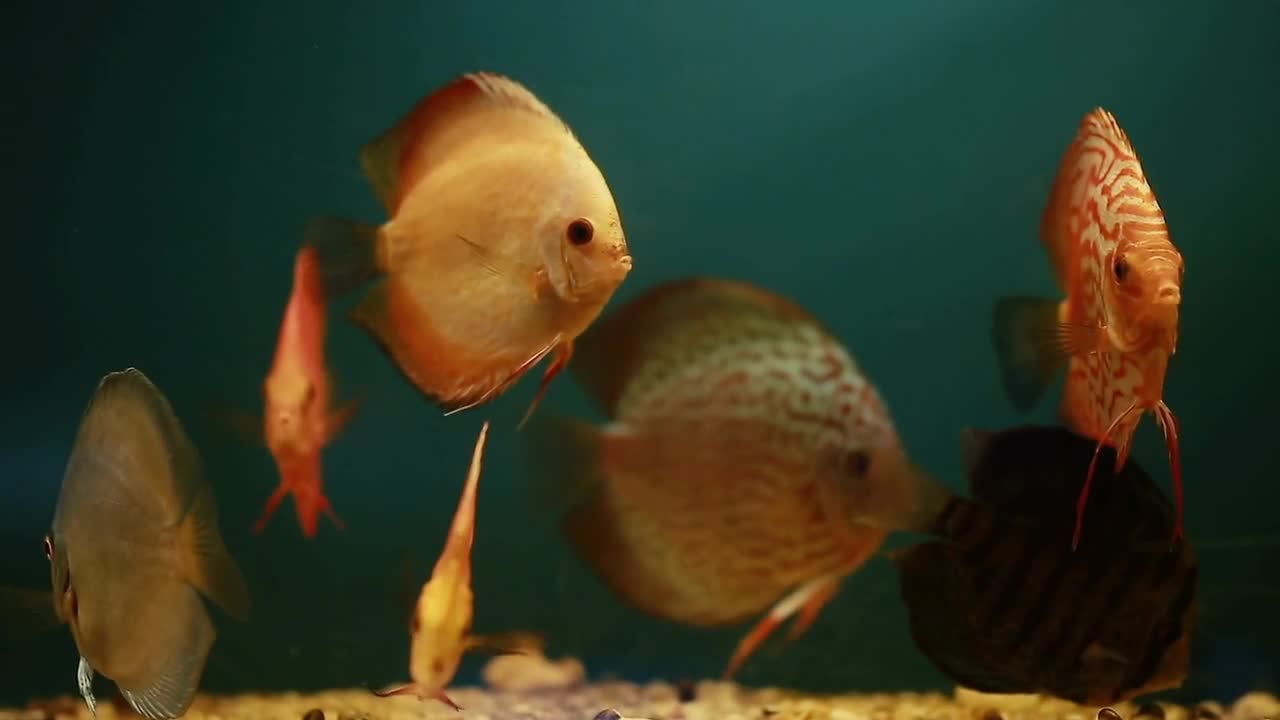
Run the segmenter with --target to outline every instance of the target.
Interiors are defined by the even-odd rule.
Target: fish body
[[[461,709],[444,692],[456,673],[464,652],[476,642],[471,634],[474,600],[471,584],[471,550],[474,536],[476,500],[484,448],[489,426],[485,421],[477,439],[465,484],[444,547],[427,582],[422,588],[410,625],[411,639],[409,670],[412,683],[375,694],[382,696],[409,694],[422,699],[435,698],[456,709]]]
[[[1175,540],[1182,534],[1182,484],[1177,420],[1162,398],[1168,362],[1176,350],[1184,260],[1171,241],[1163,213],[1129,139],[1111,113],[1099,107],[1085,116],[1063,158],[1042,218],[1041,237],[1064,297],[1061,301],[1032,298],[1002,298],[994,310],[994,338],[1007,391],[1017,408],[1028,411],[1066,361],[1066,378],[1059,413],[1068,427],[1115,449],[1117,468],[1127,461],[1134,432],[1143,413],[1153,411],[1166,439],[1179,515],[1172,534]],[[1091,464],[1077,500],[1078,516],[1083,516],[1095,470]]]
[[[361,299],[350,316],[388,354],[411,383],[450,414],[484,403],[503,393],[544,358],[552,358],[526,420],[554,377],[570,361],[574,340],[594,321],[632,266],[616,203],[603,175],[567,125],[527,89],[512,79],[490,73],[469,73],[427,96],[394,126],[362,149],[361,163],[391,218],[378,228],[326,217],[313,220],[307,235],[322,254],[326,285],[337,295],[375,278],[377,282]]]
[[[1096,441],[1061,427],[1027,426],[999,432],[968,431],[966,445],[971,497],[951,496],[909,519],[903,516],[899,528],[934,534],[937,538],[889,553],[896,568],[914,642],[939,670],[964,687],[990,693],[1042,693],[1085,705],[1109,705],[1180,685],[1187,675],[1195,621],[1198,567],[1189,542],[1170,549],[1166,538],[1177,520],[1168,499],[1135,461],[1113,475],[1113,462],[1099,465],[1100,482],[1080,545],[1073,551],[1062,542],[1075,524],[1068,502],[1075,493],[1079,476],[1092,461]],[[1106,447],[1102,457],[1110,462],[1115,449]]]
[[[355,410],[355,402],[333,411],[331,381],[324,357],[326,326],[326,305],[315,250],[304,245],[295,256],[292,288],[281,326],[275,356],[263,387],[264,398],[263,435],[282,478],[253,529],[256,534],[264,530],[271,515],[287,494],[293,496],[299,523],[305,538],[317,535],[319,514],[324,513],[340,530],[344,526],[323,493],[321,451],[350,420]]]
[[[544,422],[544,490],[561,512],[564,532],[581,557],[612,590],[636,608],[667,620],[701,627],[739,622],[774,607],[742,641],[724,674],[731,675],[778,624],[799,611],[792,638],[805,630],[846,577],[878,549],[886,533],[882,528],[847,521],[844,503],[862,500],[838,493],[837,479],[849,474],[868,477],[870,489],[908,504],[912,498],[897,497],[901,476],[916,472],[904,454],[884,401],[852,357],[809,313],[786,299],[746,283],[699,276],[658,286],[597,323],[583,338],[572,370],[611,420],[600,429],[575,421]]]
[[[247,619],[250,600],[244,579],[220,538],[213,490],[203,478],[199,456],[165,397],[140,371],[131,368],[104,377],[83,416],[65,472],[45,550],[50,562],[55,613],[69,626],[82,660],[78,674],[82,691],[88,690],[95,670],[115,681],[130,706],[147,719],[174,718],[183,715],[193,699],[216,633],[200,595],[209,598],[239,620]],[[85,701],[94,710],[91,691]]]

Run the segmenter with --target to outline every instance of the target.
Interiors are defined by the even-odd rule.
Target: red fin
[[[451,707],[456,711],[461,711],[464,709],[456,703],[448,696],[444,690],[439,690],[432,696],[436,699]]]
[[[325,435],[326,444],[345,428],[363,402],[363,398],[356,398],[349,401],[331,413],[328,420]]]
[[[832,574],[821,576],[807,582],[781,599],[769,611],[745,637],[740,641],[721,678],[728,680],[763,643],[782,622],[802,609],[805,611],[800,621],[806,623],[800,632],[808,627],[821,609],[834,595],[842,575]],[[805,616],[810,616],[806,622]]]
[[[551,382],[562,370],[568,366],[573,354],[573,342],[563,342],[556,346],[555,354],[551,362],[548,366],[541,381],[539,388],[532,402],[517,427],[517,431],[523,429],[544,396]]]
[[[1098,441],[1092,458],[1088,468],[1084,484],[1077,500],[1075,525],[1072,542],[1072,550],[1077,549],[1081,536],[1084,512],[1100,452],[1103,447],[1114,432],[1130,414],[1138,410],[1137,404],[1132,404],[1117,416],[1111,423]]]
[[[251,533],[256,535],[262,533],[267,525],[271,516],[288,493],[288,489],[282,482],[275,490],[266,502],[263,512],[260,517],[251,529]]]
[[[1180,460],[1180,446],[1179,439],[1180,431],[1176,417],[1162,400],[1156,407],[1156,417],[1165,439],[1169,457],[1173,487],[1175,496],[1176,512],[1175,525],[1171,542],[1176,542],[1183,536],[1183,489]]]
[[[787,636],[787,641],[791,642],[797,639],[809,629],[816,620],[822,610],[835,596],[839,589],[839,583],[833,582],[827,585],[810,599],[801,609],[798,616],[791,626]]]

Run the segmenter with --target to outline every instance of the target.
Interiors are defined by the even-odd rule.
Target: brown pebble
[[[1220,720],[1223,710],[1220,704],[1213,702],[1203,702],[1196,705],[1191,716],[1196,720]]]
[[[325,714],[320,708],[312,708],[303,715],[303,720],[325,720]]]
[[[608,708],[596,714],[593,720],[621,720],[621,714],[616,709]]]
[[[1004,720],[1003,715],[997,710],[993,708],[987,708],[980,716],[980,720]]]
[[[1109,707],[1103,707],[1098,711],[1096,716],[1097,720],[1121,720],[1120,715],[1113,709]]]
[[[1155,720],[1164,720],[1166,714],[1164,708],[1160,705],[1156,703],[1145,703],[1138,708],[1135,716],[1142,717],[1151,718]]]
[[[686,678],[678,681],[676,688],[678,698],[680,702],[692,702],[696,697],[697,692],[695,684],[690,680]]]

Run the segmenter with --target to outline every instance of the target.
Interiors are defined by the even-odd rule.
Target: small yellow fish
[[[64,475],[50,533],[45,538],[45,552],[50,561],[54,606],[58,617],[69,626],[81,657],[78,675],[81,692],[92,712],[97,713],[91,687],[94,670],[114,680],[132,709],[151,720],[181,717],[192,703],[216,632],[200,596],[204,594],[239,620],[247,619],[251,602],[245,581],[221,539],[213,490],[203,478],[199,456],[166,398],[141,371],[132,368],[105,376],[84,413]]]
[[[476,497],[484,447],[489,427],[487,420],[482,426],[474,450],[465,485],[443,550],[428,581],[422,588],[411,623],[411,641],[409,671],[412,682],[393,689],[374,692],[380,696],[411,694],[423,700],[434,698],[456,709],[462,709],[444,692],[456,672],[464,652],[480,643],[471,634],[473,615],[473,594],[471,586],[471,550],[474,536]]]
[[[563,527],[572,545],[608,586],[638,609],[669,620],[702,627],[735,623],[773,607],[739,645],[724,674],[729,677],[782,621],[799,612],[791,637],[806,631],[844,579],[877,550],[887,531],[849,518],[861,502],[874,499],[886,506],[916,501],[899,493],[919,487],[905,479],[917,472],[906,456],[883,401],[848,352],[806,311],[784,298],[741,282],[693,277],[656,287],[596,324],[582,339],[572,370],[612,420],[601,429],[574,422],[543,423],[547,432],[538,444],[553,470],[543,475],[550,496],[568,505]],[[849,477],[866,477],[867,486],[884,498],[859,497],[843,491],[842,484]]]
[[[328,295],[334,298],[373,278],[379,279],[350,314],[421,392],[452,414],[498,397],[547,356],[553,357],[525,419],[533,412],[549,383],[569,363],[575,339],[592,323],[633,266],[619,214],[604,176],[567,125],[529,90],[510,78],[484,72],[463,75],[426,97],[396,124],[362,150],[361,163],[391,218],[379,228],[333,218],[317,218],[308,227],[308,241],[319,250]]]

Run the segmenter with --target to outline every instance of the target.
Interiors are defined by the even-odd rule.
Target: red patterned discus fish
[[[571,369],[612,419],[600,429],[572,421],[545,421],[535,452],[545,453],[543,488],[566,507],[562,526],[572,546],[603,581],[633,606],[664,619],[700,627],[737,623],[768,609],[768,613],[740,643],[724,674],[730,677],[780,623],[799,612],[791,637],[804,633],[847,576],[879,548],[887,530],[850,519],[863,499],[901,508],[920,485],[903,480],[916,472],[903,451],[884,403],[851,356],[809,313],[786,299],[747,284],[712,278],[692,278],[658,286],[599,322],[583,337]],[[860,495],[844,491],[843,483],[862,478]]]
[[[1065,299],[1059,301],[1035,298],[1002,298],[995,306],[993,335],[1006,389],[1016,408],[1029,411],[1066,359],[1068,373],[1059,413],[1070,428],[1098,441],[1097,449],[1114,444],[1117,473],[1128,458],[1135,429],[1144,411],[1153,411],[1168,446],[1177,511],[1174,540],[1182,536],[1182,488],[1178,423],[1162,397],[1167,364],[1176,347],[1184,260],[1171,241],[1164,216],[1131,143],[1111,113],[1099,107],[1086,115],[1064,156],[1042,219],[1041,236]],[[1073,547],[1078,544],[1082,519],[1097,461],[1096,453],[1078,498]]]

